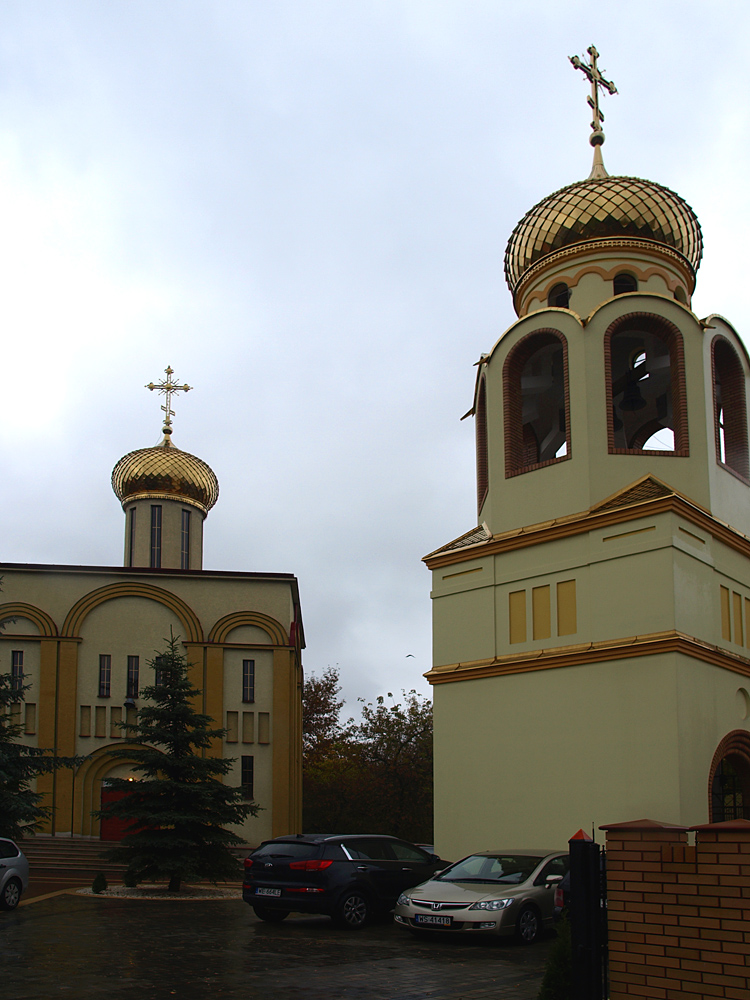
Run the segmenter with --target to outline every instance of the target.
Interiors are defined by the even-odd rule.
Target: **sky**
[[[476,361],[515,319],[503,274],[504,245],[519,218],[547,193],[586,177],[590,168],[588,85],[567,59],[595,43],[603,73],[620,92],[603,100],[608,172],[650,178],[679,192],[699,215],[706,245],[692,306],[700,317],[719,311],[744,335],[750,326],[744,234],[750,230],[749,4],[732,0],[632,0],[627,6],[568,0],[93,0],[0,0],[0,561],[122,565],[124,517],[110,486],[111,469],[124,453],[159,441],[162,399],[144,388],[169,366],[195,390],[176,400],[173,442],[212,465],[222,492],[205,525],[204,568],[295,573],[299,582],[307,645],[303,661],[307,675],[338,667],[349,714],[363,698],[414,688],[427,695],[431,651],[430,579],[421,557],[476,525],[473,428],[462,416],[471,406]]]

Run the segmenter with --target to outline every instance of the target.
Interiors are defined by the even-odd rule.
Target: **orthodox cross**
[[[172,424],[171,417],[174,416],[174,412],[171,408],[171,398],[173,393],[181,391],[187,392],[194,388],[186,384],[181,385],[172,381],[173,369],[169,366],[165,369],[166,379],[160,381],[158,384],[150,383],[144,386],[150,390],[156,390],[167,398],[165,400],[166,405],[160,407],[165,413],[163,433],[169,436],[172,432]]]
[[[590,64],[576,56],[569,57],[571,63],[576,69],[580,69],[591,83],[591,96],[586,100],[593,111],[594,117],[591,123],[592,133],[589,140],[592,146],[601,145],[604,141],[604,134],[600,125],[604,120],[604,116],[599,107],[599,92],[600,88],[612,95],[617,94],[617,89],[613,83],[604,79],[597,66],[597,60],[600,54],[592,44],[587,50],[591,60]]]

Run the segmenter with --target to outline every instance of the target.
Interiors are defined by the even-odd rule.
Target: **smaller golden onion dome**
[[[112,473],[112,488],[123,506],[135,500],[151,498],[172,499],[198,507],[206,515],[216,502],[219,494],[218,480],[211,468],[199,458],[179,449],[172,444],[168,432],[159,445],[130,452],[119,460]]]
[[[543,199],[526,214],[511,234],[505,254],[505,276],[511,291],[515,291],[527,270],[548,255],[571,245],[614,238],[644,240],[665,246],[681,255],[689,265],[693,276],[697,270],[703,253],[701,229],[695,213],[678,194],[655,182],[631,177],[605,175],[592,177],[565,187]]]

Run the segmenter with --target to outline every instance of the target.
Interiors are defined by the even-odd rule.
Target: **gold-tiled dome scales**
[[[205,514],[212,508],[218,499],[219,487],[216,475],[204,461],[175,447],[167,435],[159,445],[130,452],[120,459],[112,472],[112,488],[123,505],[136,499],[155,498],[177,499],[197,507]]]
[[[607,176],[583,181],[568,186],[546,197],[530,210],[517,225],[510,237],[505,254],[505,274],[510,290],[514,292],[525,272],[541,259],[562,248],[592,240],[611,238],[632,238],[660,243],[681,254],[695,273],[700,263],[703,247],[700,226],[693,210],[678,194],[654,182],[633,177]]]

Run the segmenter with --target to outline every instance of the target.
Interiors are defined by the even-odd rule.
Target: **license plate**
[[[256,888],[255,893],[257,895],[263,896],[280,897],[281,895],[281,890],[272,888]]]
[[[437,926],[450,926],[452,922],[452,917],[448,916],[426,915],[419,914],[415,916],[415,921],[417,924]]]

